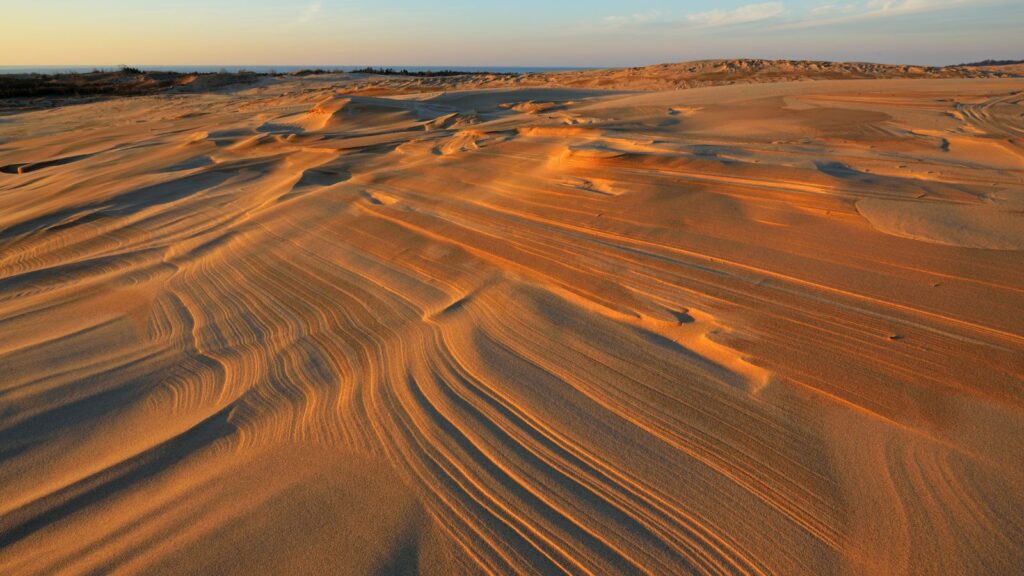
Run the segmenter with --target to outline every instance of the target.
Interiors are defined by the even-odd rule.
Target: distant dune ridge
[[[508,73],[466,72],[455,70],[415,71],[403,75],[401,70],[368,67],[349,71],[322,69],[305,69],[285,74],[241,72],[196,73],[145,71],[129,67],[114,71],[46,75],[36,74],[0,74],[0,110],[19,103],[11,98],[48,97],[128,96],[166,92],[203,92],[220,90],[227,86],[251,84],[262,79],[331,75],[362,80],[358,85],[368,90],[386,90],[389,94],[402,90],[422,91],[426,90],[513,87],[568,87],[635,90],[667,90],[727,84],[836,79],[1011,77],[1023,75],[1019,66],[991,65],[984,63],[942,67],[845,62],[792,60],[734,59],[697,61],[630,68],[550,72]]]
[[[709,60],[615,69],[598,69],[557,72],[539,72],[519,74],[471,74],[425,78],[410,77],[406,78],[367,76],[361,85],[363,89],[382,89],[392,92],[399,90],[419,91],[435,89],[482,89],[520,87],[565,87],[651,91],[681,89],[739,83],[758,83],[817,80],[909,78],[975,78],[1016,76],[1020,71],[1011,72],[995,67],[980,69],[967,66],[935,67],[846,62],[791,60],[735,59],[731,60]]]
[[[965,78],[999,76],[1003,74],[997,70],[980,70],[969,67],[934,67],[847,62],[792,60],[735,59],[731,60],[707,60],[608,70],[590,70],[574,72],[539,73],[519,75],[508,79],[496,78],[495,82],[516,85],[550,85],[639,90],[662,90],[708,86],[736,83],[753,83],[810,80],[908,78]]]
[[[0,574],[39,574],[1014,574],[1024,563],[1024,82],[989,71],[807,62],[721,60],[633,69],[493,77],[409,78],[351,74],[256,77],[249,83],[100,100],[0,115]]]

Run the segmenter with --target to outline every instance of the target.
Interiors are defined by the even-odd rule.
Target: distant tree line
[[[450,69],[432,70],[422,70],[412,71],[405,68],[399,69],[388,67],[365,67],[351,70],[315,68],[301,69],[290,74],[294,76],[302,76],[346,73],[397,76],[424,77],[445,77],[469,75],[512,76],[516,73],[508,72],[466,71]]]
[[[147,71],[133,66],[123,65],[112,70],[94,69],[90,72],[72,72],[52,74],[27,73],[23,74],[0,74],[0,98],[37,97],[72,97],[106,95],[119,95],[124,96],[154,93],[177,85],[182,78],[192,74],[203,76],[219,74],[223,75],[230,74],[240,76],[277,76],[276,70],[265,74],[242,70],[232,73],[223,68],[217,73],[208,72],[202,73]],[[450,69],[414,71],[387,67],[366,67],[353,70],[313,68],[291,72],[293,76],[349,73],[427,78],[472,75],[513,76],[518,74],[509,72],[465,71]]]
[[[975,62],[959,64],[957,66],[965,67],[984,66],[998,66],[1009,65],[1024,64],[1024,60],[1002,60],[986,59],[986,60]]]
[[[350,73],[384,75],[396,75],[418,77],[445,77],[465,75],[503,75],[510,76],[515,73],[507,72],[471,71],[462,71],[449,69],[412,71],[405,69],[367,67],[353,70]]]
[[[73,97],[107,95],[115,95],[124,96],[146,94],[173,86],[173,78],[162,78],[156,79],[144,74],[120,70],[116,72],[104,72],[100,71],[83,74],[76,73],[64,74],[0,74],[0,98],[41,97]],[[128,79],[123,76],[133,76]]]

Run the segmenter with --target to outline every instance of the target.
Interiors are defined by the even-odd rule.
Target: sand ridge
[[[961,66],[933,67],[909,65],[895,65],[860,62],[842,62],[799,60],[735,59],[714,59],[625,68],[579,70],[559,72],[536,72],[512,75],[486,74],[429,77],[385,76],[368,74],[338,75],[332,81],[342,79],[351,82],[351,89],[371,93],[421,92],[426,91],[540,87],[644,91],[661,91],[734,84],[796,82],[849,79],[915,79],[1020,77],[1020,66],[965,67]]]
[[[0,573],[216,573],[929,574],[1007,574],[1024,564],[1024,448],[1024,301],[1022,120],[1024,81],[1012,79],[917,79],[755,84],[638,93],[571,87],[514,87],[441,92],[395,86],[371,94],[325,81],[273,82],[230,93],[149,96],[17,114],[0,125]]]

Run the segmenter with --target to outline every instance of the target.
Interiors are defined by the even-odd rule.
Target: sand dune
[[[795,82],[848,79],[885,79],[992,78],[1021,76],[1021,68],[1012,66],[972,67],[957,66],[935,67],[848,62],[793,60],[737,59],[715,59],[616,69],[597,69],[556,72],[537,72],[513,75],[482,74],[427,77],[366,75],[336,75],[331,81],[343,80],[351,83],[351,89],[373,93],[416,92],[427,90],[455,90],[535,87],[659,91],[733,84]]]
[[[856,80],[741,85],[639,94],[546,86],[464,91],[365,90],[297,78],[229,94],[175,94],[108,101],[7,116],[0,129],[0,574],[318,573],[827,574],[1011,574],[1024,563],[1024,329],[1024,80],[983,79]]]

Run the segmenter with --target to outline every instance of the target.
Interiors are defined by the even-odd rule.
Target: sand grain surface
[[[0,574],[408,573],[737,574],[1012,574],[1024,560],[1024,80],[918,79],[742,85],[660,92],[607,92],[577,87],[353,94],[328,82],[286,81],[225,94],[165,94],[21,113],[0,119]]]

